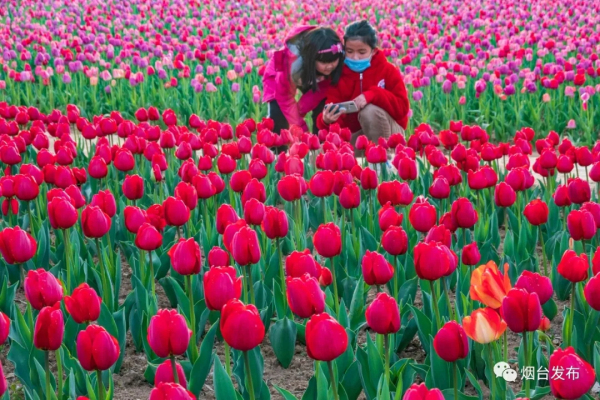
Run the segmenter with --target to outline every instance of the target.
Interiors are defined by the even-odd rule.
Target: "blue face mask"
[[[360,60],[354,60],[349,58],[345,58],[344,62],[351,70],[355,72],[360,73],[364,71],[371,66],[371,60],[372,56],[368,58]]]

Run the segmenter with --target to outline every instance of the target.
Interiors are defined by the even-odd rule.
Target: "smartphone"
[[[333,109],[338,108],[341,112],[346,114],[351,113],[355,113],[359,111],[354,101],[346,101],[348,102],[343,102],[329,105],[330,109],[331,110],[335,110]]]

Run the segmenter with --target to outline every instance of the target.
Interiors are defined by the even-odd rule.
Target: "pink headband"
[[[343,52],[343,47],[341,43],[339,43],[332,45],[331,48],[319,51],[319,54],[331,52],[335,54]]]

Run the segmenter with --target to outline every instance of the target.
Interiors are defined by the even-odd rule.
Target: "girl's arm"
[[[296,125],[300,127],[304,130],[308,130],[306,123],[300,113],[298,105],[295,98],[296,92],[296,88],[290,80],[289,75],[282,71],[277,73],[276,80],[277,89],[275,93],[275,99],[287,120],[290,125]]]
[[[340,84],[336,85],[330,85],[326,95],[325,104],[336,103],[343,101],[339,88]],[[323,111],[318,116],[316,122],[318,129],[329,129],[329,124],[325,123],[323,119]],[[345,114],[342,114],[336,122],[342,127],[345,127],[344,120]]]
[[[367,102],[375,105],[387,111],[393,119],[400,119],[408,114],[410,107],[406,88],[399,70],[396,66],[390,65],[385,78],[385,88],[377,87],[373,87],[363,93]]]

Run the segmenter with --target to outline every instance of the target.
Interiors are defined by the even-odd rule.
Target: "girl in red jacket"
[[[377,49],[377,34],[373,27],[366,21],[360,21],[347,26],[344,37],[345,47],[345,59],[341,77],[337,85],[330,86],[327,92],[326,106],[323,112],[317,118],[317,126],[321,129],[328,129],[330,124],[337,123],[343,128],[349,128],[353,134],[351,144],[354,145],[358,136],[364,135],[375,144],[380,136],[387,138],[393,133],[404,133],[408,121],[409,103],[406,89],[399,69],[387,60],[383,52]],[[355,113],[344,113],[332,104],[353,100],[359,111]]]

